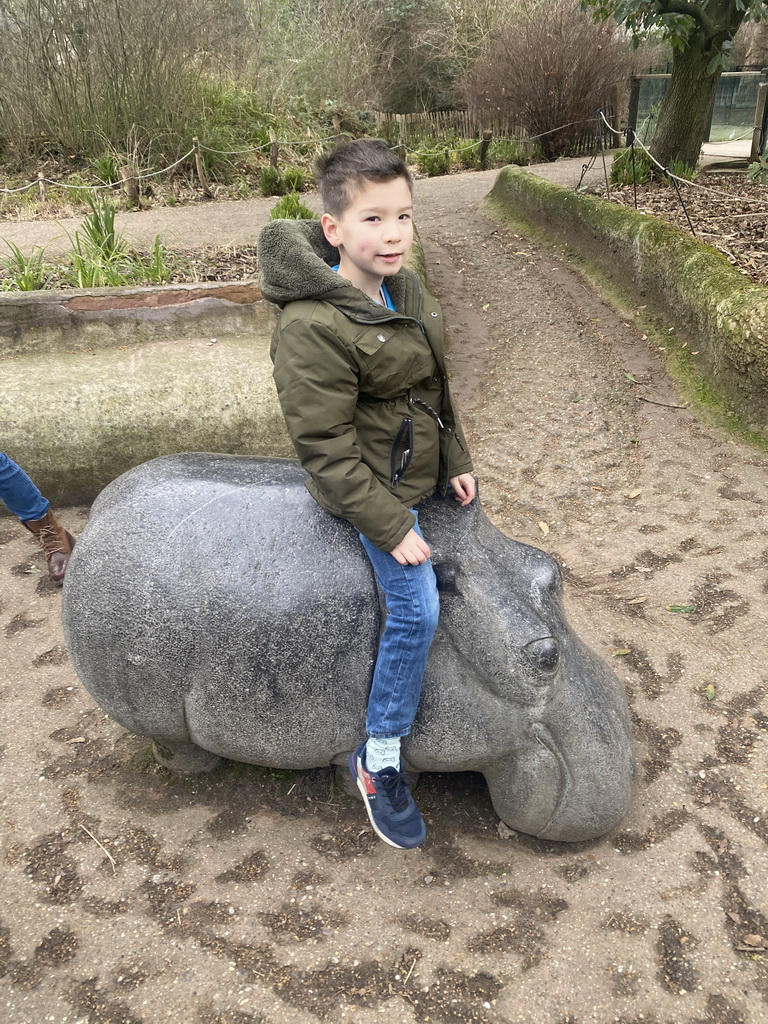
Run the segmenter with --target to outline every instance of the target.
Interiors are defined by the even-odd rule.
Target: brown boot
[[[23,522],[23,525],[38,538],[47,560],[49,576],[56,584],[61,584],[64,578],[69,559],[76,540],[58,521],[50,508],[41,519]]]

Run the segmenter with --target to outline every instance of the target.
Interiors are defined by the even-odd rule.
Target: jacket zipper
[[[413,453],[413,420],[409,417],[404,417],[390,453],[390,484],[393,488],[398,486],[401,479],[411,461]]]

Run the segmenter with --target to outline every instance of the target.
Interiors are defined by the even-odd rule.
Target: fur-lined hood
[[[279,219],[270,222],[263,228],[258,239],[257,250],[259,261],[259,282],[263,297],[281,307],[292,301],[307,299],[326,300],[360,318],[379,319],[382,315],[391,316],[391,312],[375,303],[331,268],[340,262],[339,250],[326,240],[321,223],[316,220]],[[410,315],[418,315],[408,310],[410,296],[419,295],[418,282],[411,270],[402,270],[387,279],[387,285],[397,310]]]

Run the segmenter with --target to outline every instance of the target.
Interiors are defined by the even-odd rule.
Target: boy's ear
[[[324,213],[321,218],[321,224],[323,228],[326,239],[333,247],[338,247],[340,240],[336,221],[332,215]]]

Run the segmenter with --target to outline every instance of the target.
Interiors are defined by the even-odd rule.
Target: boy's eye
[[[378,221],[380,218],[378,216],[372,215],[368,217],[365,219],[368,221]]]
[[[402,220],[406,220],[406,221],[411,219],[411,215],[409,214],[402,214],[400,219]]]

